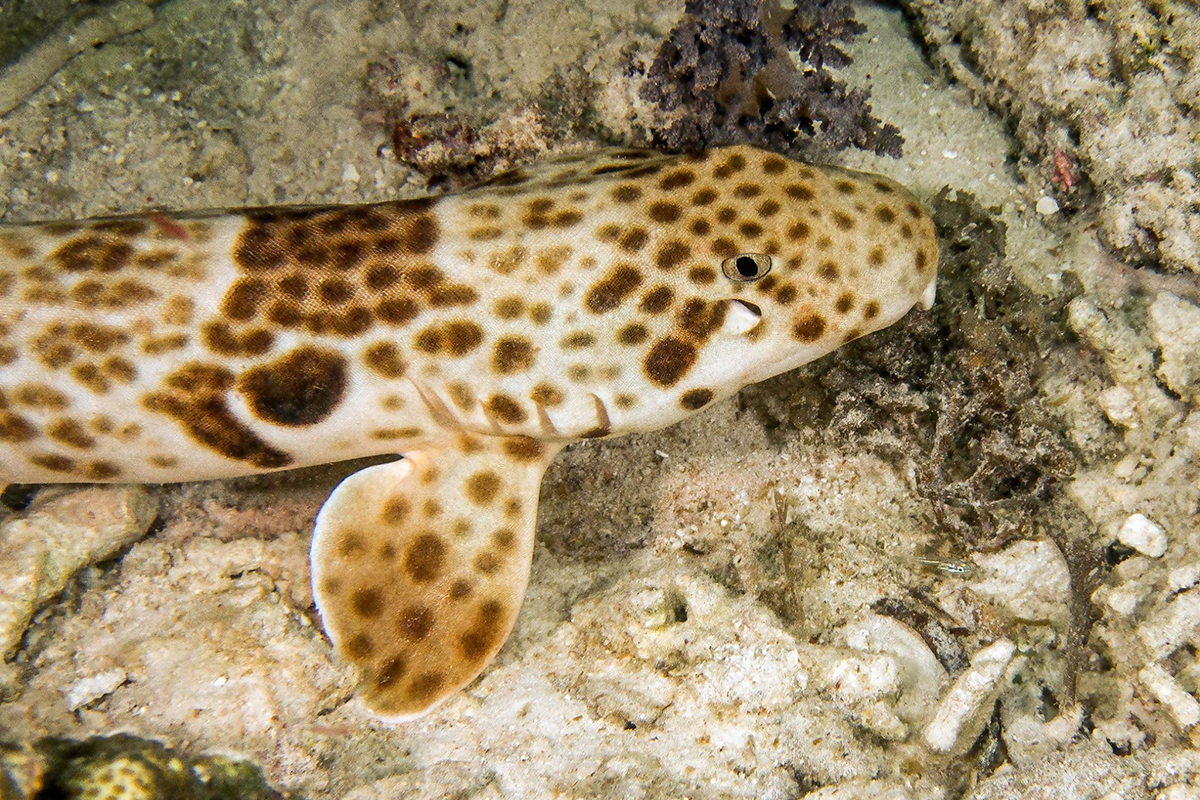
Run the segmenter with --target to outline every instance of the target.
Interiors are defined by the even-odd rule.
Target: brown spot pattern
[[[632,203],[639,199],[642,195],[642,189],[634,184],[624,184],[614,188],[611,193],[613,198],[618,202],[625,203]]]
[[[37,437],[38,429],[32,422],[18,415],[5,411],[0,411],[0,441],[4,441],[17,444],[29,441]]]
[[[408,499],[402,495],[397,495],[388,499],[383,506],[381,517],[386,524],[394,526],[398,526],[405,522],[408,517],[411,510],[411,505]]]
[[[261,469],[278,469],[291,465],[294,460],[292,456],[270,445],[234,416],[227,403],[225,392],[234,383],[234,376],[222,367],[202,364],[185,365],[167,377],[161,390],[147,395],[142,402],[148,410],[174,418],[197,443],[233,460],[242,461]]]
[[[644,295],[639,305],[639,310],[653,314],[661,313],[669,308],[674,299],[674,291],[669,287],[664,285],[660,285],[651,290]]]
[[[707,389],[695,389],[687,392],[682,395],[680,402],[681,406],[688,410],[697,410],[704,407],[712,400],[714,395],[712,391]]]
[[[464,486],[467,498],[476,504],[482,506],[490,504],[495,497],[501,486],[501,481],[498,475],[490,471],[481,471],[471,475],[467,480]]]
[[[93,271],[104,273],[114,272],[128,265],[133,251],[132,247],[126,239],[129,234],[119,231],[107,231],[88,234],[68,242],[51,253],[50,257],[60,268],[69,273]]]
[[[663,201],[659,201],[651,204],[648,208],[647,212],[651,219],[657,222],[665,224],[673,223],[679,219],[682,214],[682,208],[678,205],[674,203]]]
[[[394,379],[402,377],[405,373],[407,365],[396,345],[390,342],[383,341],[371,345],[364,351],[363,360],[367,367],[377,374],[385,378]]]
[[[670,240],[662,244],[658,249],[655,255],[655,263],[660,269],[667,270],[673,269],[681,264],[691,256],[691,250],[688,245],[678,240]]]
[[[349,371],[347,360],[338,351],[313,347],[301,347],[270,363],[243,372],[238,382],[238,390],[258,417],[274,424],[289,426],[307,426],[321,422],[329,416],[345,396],[348,387]]]
[[[520,424],[526,420],[527,415],[518,402],[506,394],[494,394],[487,402],[486,407],[499,421],[509,424]]]
[[[479,325],[469,320],[454,320],[432,325],[422,330],[416,337],[414,342],[417,349],[430,354],[441,354],[457,357],[464,356],[476,349],[483,341],[483,332]]]
[[[505,454],[517,461],[534,461],[541,457],[545,451],[544,446],[538,440],[528,437],[511,437],[503,441],[502,448]]]
[[[807,314],[795,322],[792,329],[793,337],[802,342],[809,343],[820,339],[826,329],[826,322],[822,317],[816,314]]]
[[[629,265],[620,265],[615,268],[602,280],[591,286],[585,298],[585,303],[588,309],[594,313],[605,313],[618,307],[642,282],[641,272]]]
[[[545,383],[540,383],[534,387],[529,397],[537,404],[544,407],[551,408],[558,406],[566,399],[562,391],[556,387]]]
[[[47,429],[47,435],[56,441],[78,449],[90,449],[95,447],[96,441],[78,421],[71,419],[61,419],[52,423]]]
[[[217,352],[230,355],[255,355],[262,352],[261,343],[273,328],[303,330],[313,334],[344,337],[358,336],[377,324],[402,327],[426,310],[470,305],[479,298],[473,287],[448,280],[437,268],[421,260],[435,247],[439,237],[437,218],[429,212],[434,199],[337,208],[265,210],[246,214],[246,225],[235,242],[234,261],[246,275],[227,292],[222,305],[224,321],[210,323],[205,342]]]
[[[377,617],[382,613],[384,604],[382,594],[377,588],[359,588],[352,594],[351,601],[354,611],[358,616],[369,619]]]
[[[418,642],[427,638],[433,627],[435,620],[433,610],[423,606],[415,606],[406,609],[400,614],[399,627],[401,635],[406,639],[413,642]]]
[[[481,660],[499,645],[505,632],[505,612],[503,604],[496,600],[489,600],[480,604],[477,609],[470,628],[460,638],[460,644],[463,654],[468,660],[475,661]]]
[[[632,346],[640,344],[648,338],[649,333],[645,326],[639,323],[630,323],[619,330],[617,334],[617,340],[622,344],[628,346]]]
[[[415,583],[428,583],[440,578],[444,564],[446,553],[446,544],[435,534],[426,532],[416,536],[406,549],[401,564],[404,574]]]
[[[527,371],[533,366],[535,358],[535,347],[529,339],[519,336],[504,336],[497,341],[493,352],[492,367],[495,372],[501,375],[510,375]]]
[[[657,386],[666,388],[674,385],[691,369],[697,358],[697,351],[693,345],[674,336],[668,336],[659,340],[650,350],[643,361],[645,375]]]

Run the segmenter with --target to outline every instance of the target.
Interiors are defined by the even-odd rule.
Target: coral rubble
[[[1060,201],[1076,205],[1094,189],[1103,237],[1118,251],[1173,271],[1200,271],[1200,113],[1200,12],[1193,3],[1150,0],[1047,3],[1040,0],[904,0],[903,6],[917,20],[933,53],[954,75],[1010,121],[1028,159],[1030,184],[1053,193]]]

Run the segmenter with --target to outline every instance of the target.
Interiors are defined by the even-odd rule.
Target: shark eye
[[[771,265],[771,259],[768,255],[755,253],[746,253],[725,259],[722,264],[722,269],[725,276],[731,280],[739,282],[752,282],[760,279],[770,271]]]

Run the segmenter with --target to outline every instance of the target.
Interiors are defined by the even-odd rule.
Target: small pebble
[[[1060,208],[1056,200],[1048,196],[1043,196],[1037,202],[1035,208],[1038,213],[1044,216],[1052,215],[1058,212]]]
[[[1123,584],[1112,589],[1106,596],[1105,602],[1118,616],[1129,617],[1133,615],[1142,599],[1144,592],[1138,585]]]
[[[127,681],[126,672],[118,667],[82,679],[74,683],[67,692],[68,709],[73,712],[82,707],[90,704],[110,694]]]
[[[1200,563],[1188,563],[1172,569],[1168,575],[1168,587],[1172,593],[1182,592],[1200,583]]]
[[[1115,385],[1101,392],[1098,399],[1101,408],[1110,421],[1119,426],[1128,428],[1136,427],[1138,420],[1136,398],[1132,391],[1121,385]]]
[[[1126,520],[1118,532],[1117,538],[1120,543],[1135,550],[1140,553],[1152,558],[1160,558],[1166,551],[1168,543],[1166,534],[1163,528],[1141,513],[1135,513]]]

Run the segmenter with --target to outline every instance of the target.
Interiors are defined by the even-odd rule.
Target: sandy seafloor
[[[917,473],[852,440],[778,431],[737,397],[665,431],[569,447],[546,474],[530,588],[513,637],[479,680],[426,718],[397,726],[374,721],[353,698],[354,676],[333,658],[312,606],[306,557],[312,519],[331,488],[356,467],[344,464],[265,478],[166,487],[47,490],[0,531],[0,740],[128,731],[179,747],[244,755],[260,764],[275,787],[309,798],[1009,798],[1200,798],[1198,630],[1200,571],[1195,453],[1200,446],[1200,310],[1194,281],[1123,265],[1097,242],[1091,217],[1057,212],[1011,164],[1017,146],[999,119],[929,65],[898,10],[862,3],[857,14],[867,27],[842,78],[871,90],[876,115],[900,128],[907,142],[901,160],[845,151],[842,163],[894,176],[929,203],[944,186],[973,196],[1007,226],[1006,268],[1047,303],[1063,291],[1066,271],[1076,295],[1060,322],[1093,355],[1097,371],[1041,374],[1037,389],[1069,443],[1089,455],[1058,495],[1087,515],[1086,533],[1024,529],[984,548],[949,540],[916,488]],[[152,24],[74,59],[0,123],[0,211],[6,221],[95,216],[153,206],[180,208],[374,200],[422,194],[425,181],[393,158],[377,100],[379,63],[409,98],[432,109],[492,107],[515,148],[535,153],[547,140],[529,109],[556,68],[577,63],[608,80],[593,104],[599,125],[619,140],[640,108],[618,72],[626,53],[653,49],[683,12],[675,2],[609,0],[566,5],[518,0],[397,4],[361,0],[174,1],[155,6]],[[939,631],[953,631],[964,658],[948,671],[928,634],[870,609],[880,599],[919,596]],[[1112,552],[1087,578],[1096,589],[1081,597],[1064,550]],[[756,404],[786,406],[795,384],[779,378],[753,390]],[[1085,618],[1085,643],[1068,641]]]

